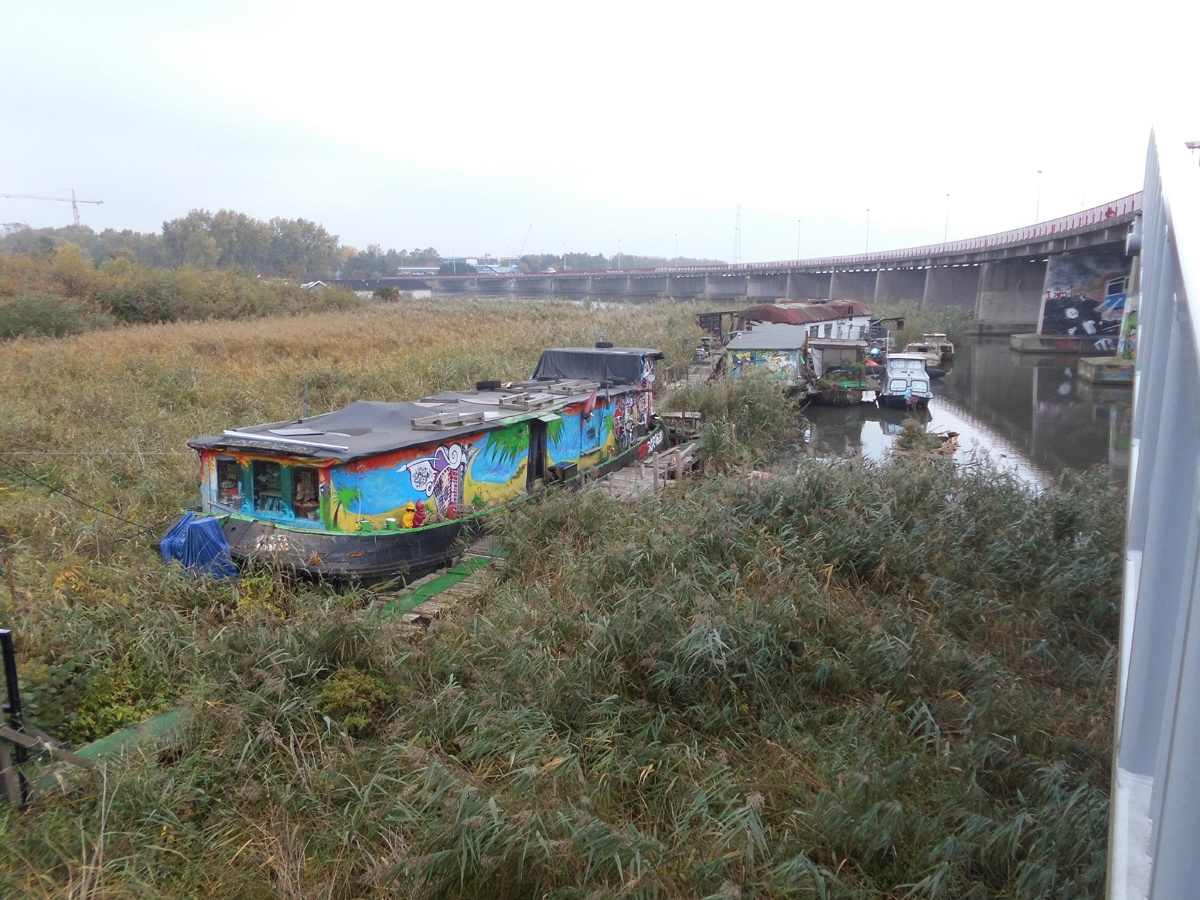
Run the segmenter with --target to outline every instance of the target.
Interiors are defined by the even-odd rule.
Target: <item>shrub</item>
[[[89,309],[80,301],[49,293],[24,291],[9,299],[0,299],[0,340],[6,340],[16,337],[61,337],[82,332],[89,327]]]

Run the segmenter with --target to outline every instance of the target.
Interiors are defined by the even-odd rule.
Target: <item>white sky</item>
[[[718,258],[753,261],[852,253],[916,245],[1001,231],[1107,202],[1140,189],[1151,130],[1165,119],[1200,139],[1200,105],[1193,47],[1199,16],[1185,0],[953,2],[765,2],[447,3],[83,0],[0,0],[0,192],[102,199],[79,210],[87,225],[152,232],[195,208],[315,220],[351,246],[435,247],[445,255],[587,252]],[[0,199],[0,220],[39,227],[71,224],[70,203]]]

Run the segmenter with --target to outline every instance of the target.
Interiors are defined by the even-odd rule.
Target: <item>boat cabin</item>
[[[890,353],[885,360],[885,368],[877,398],[880,404],[896,408],[925,408],[933,395],[930,386],[930,378],[926,370],[926,358],[923,353]]]

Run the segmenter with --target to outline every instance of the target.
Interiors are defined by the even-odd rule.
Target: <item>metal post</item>
[[[17,675],[16,660],[11,629],[0,629],[0,652],[3,658],[3,667],[6,686],[5,720],[10,727],[18,731],[23,730],[21,705]],[[24,799],[24,782],[21,776],[19,767],[27,760],[27,752],[24,747],[18,745],[11,748],[0,739],[0,778],[3,782],[3,788],[10,803],[16,804]]]

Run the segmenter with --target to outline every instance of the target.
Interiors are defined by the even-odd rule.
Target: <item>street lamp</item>
[[[869,243],[870,221],[870,209],[866,207],[866,229],[865,248],[865,252],[869,252]]]
[[[948,239],[948,224],[950,205],[950,194],[946,192],[946,209],[944,230],[943,243],[946,243]]]
[[[1035,208],[1034,224],[1038,222],[1040,214],[1040,199],[1042,184],[1041,176],[1043,171],[1038,169],[1036,173],[1038,177],[1037,184],[1037,198]]]
[[[798,219],[797,222],[798,226],[797,235],[797,242],[796,257],[797,261],[800,257],[801,237],[801,224],[802,220]]]
[[[678,268],[679,264],[678,234],[676,232],[675,237],[675,266]]]
[[[623,269],[622,262],[621,241],[618,238],[618,270]]]

